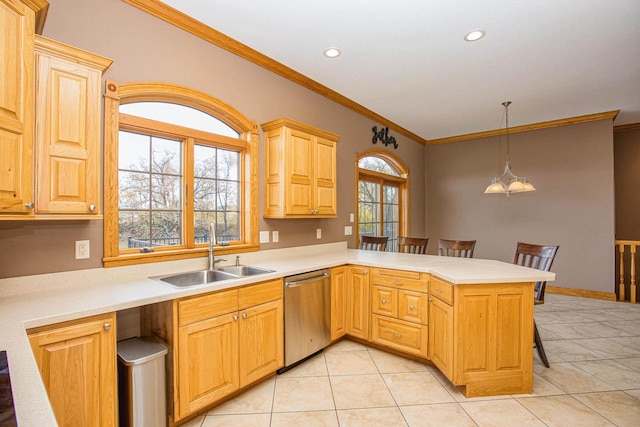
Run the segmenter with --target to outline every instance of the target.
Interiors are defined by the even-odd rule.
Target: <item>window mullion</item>
[[[184,243],[187,248],[195,248],[194,227],[194,152],[195,140],[192,138],[187,138],[183,140],[183,148],[184,152],[183,159],[183,204],[182,202],[183,210],[183,235]]]

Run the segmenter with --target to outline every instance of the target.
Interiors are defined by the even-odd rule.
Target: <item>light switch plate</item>
[[[279,241],[279,232],[277,231],[272,231],[272,242],[274,243],[278,243]]]
[[[353,223],[354,221],[354,213],[350,213],[350,222]]]
[[[352,235],[352,226],[345,226],[344,229],[344,235],[347,236]]]
[[[319,227],[317,230],[316,228],[316,237],[317,239],[321,239],[322,237],[322,231]]]
[[[259,242],[262,243],[269,243],[269,231],[260,231],[259,236]]]

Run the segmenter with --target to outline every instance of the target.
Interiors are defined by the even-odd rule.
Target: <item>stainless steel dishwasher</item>
[[[285,371],[293,365],[307,357],[321,350],[330,343],[330,293],[331,277],[330,270],[326,269],[285,277],[284,301],[285,309],[285,367],[280,371]]]

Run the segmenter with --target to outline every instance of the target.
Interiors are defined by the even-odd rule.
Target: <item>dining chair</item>
[[[388,236],[381,236],[361,235],[359,249],[369,250],[376,251],[385,251],[387,246]]]
[[[455,240],[439,239],[439,256],[445,256],[467,258],[473,258],[473,254],[476,242],[476,240],[465,241],[463,240]]]
[[[546,245],[538,245],[518,242],[513,263],[519,265],[545,271],[549,271],[556,255],[559,246]],[[534,318],[534,341],[539,355],[544,365],[548,368],[549,365],[539,333]],[[543,304],[546,285],[546,281],[541,282],[536,282],[534,286],[534,304]]]
[[[403,253],[426,254],[426,249],[428,244],[429,238],[427,237],[423,238],[409,237],[398,236],[398,252]]]

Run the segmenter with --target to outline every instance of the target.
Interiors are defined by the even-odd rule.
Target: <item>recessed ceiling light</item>
[[[332,47],[324,50],[323,53],[326,57],[331,58],[335,58],[341,55],[341,51],[338,48]]]
[[[484,37],[486,33],[485,32],[484,30],[473,30],[465,35],[464,38],[465,41],[470,41],[468,42],[476,41]]]

